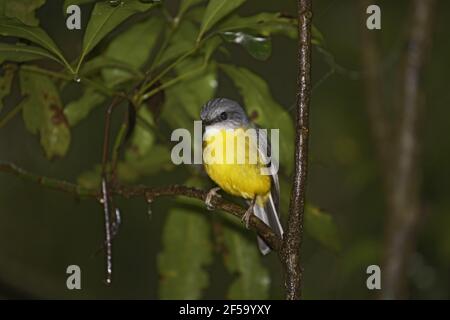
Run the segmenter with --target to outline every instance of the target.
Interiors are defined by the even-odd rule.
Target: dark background
[[[104,255],[93,256],[103,240],[103,223],[101,206],[91,200],[78,201],[72,196],[49,190],[5,174],[0,174],[0,298],[131,298],[156,299],[158,279],[156,257],[161,248],[161,232],[170,200],[158,200],[153,207],[152,220],[147,217],[147,206],[143,200],[119,201],[125,222],[114,244],[114,281],[111,287],[104,286]],[[308,299],[375,298],[377,293],[366,288],[366,266],[381,263],[385,218],[385,210],[379,173],[370,136],[365,105],[362,79],[352,79],[349,74],[337,73],[324,77],[331,68],[315,50],[313,60],[313,80],[317,85],[313,92],[311,111],[311,150],[308,192],[308,200],[333,215],[338,226],[343,248],[337,253],[328,250],[307,236],[303,244],[304,297]],[[422,201],[424,205],[415,252],[409,264],[408,279],[413,299],[450,299],[450,178],[450,144],[448,132],[450,94],[448,78],[450,49],[448,19],[450,3],[441,0],[438,4],[432,52],[425,74],[426,108],[421,120],[423,150],[421,155]],[[26,131],[21,117],[17,117],[0,131],[0,160],[13,162],[32,172],[73,181],[101,159],[103,109],[97,108],[86,120],[73,129],[71,148],[66,158],[50,162],[45,159],[37,138]],[[329,49],[338,64],[349,70],[360,71],[360,14],[357,0],[314,0],[314,22],[325,38]],[[268,83],[276,100],[289,109],[295,101],[296,79],[296,43],[284,37],[274,37],[272,58],[265,62],[255,61],[238,48],[234,49],[232,59],[238,64],[246,66],[263,76]],[[387,90],[395,82],[407,21],[409,1],[387,1],[378,1],[382,9],[382,30],[378,31],[382,40],[383,77]],[[37,11],[41,24],[69,58],[75,58],[81,43],[82,31],[67,31],[62,13],[62,1],[53,0]],[[239,11],[243,16],[265,11],[281,11],[296,16],[296,2],[291,0],[266,1],[249,0]],[[229,280],[221,260],[217,258],[211,268],[211,286],[204,293],[204,298],[223,298]],[[283,298],[281,270],[275,254],[263,259],[269,265],[274,278],[271,293],[272,298]],[[82,268],[82,291],[66,290],[66,266],[76,264]],[[164,174],[142,181],[150,185],[163,185],[178,181],[176,174]],[[219,95],[235,98],[237,94],[225,80],[220,82]],[[165,1],[170,7],[176,8],[176,1]]]

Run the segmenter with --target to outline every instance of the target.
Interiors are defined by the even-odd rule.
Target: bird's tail
[[[282,238],[283,234],[283,228],[282,228],[277,210],[277,208],[271,193],[266,199],[260,196],[257,197],[254,208],[254,214],[269,226],[270,226],[275,233]],[[260,252],[264,255],[268,254],[271,250],[269,246],[258,236],[258,244]]]

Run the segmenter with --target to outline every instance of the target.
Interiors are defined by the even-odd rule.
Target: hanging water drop
[[[77,76],[75,76],[73,80],[77,83],[81,83],[81,78]]]
[[[109,0],[109,5],[113,7],[117,7],[121,2],[121,0]]]
[[[146,199],[148,207],[147,208],[147,214],[149,219],[151,219],[153,214],[152,210],[152,206],[153,200],[151,197],[147,197]]]

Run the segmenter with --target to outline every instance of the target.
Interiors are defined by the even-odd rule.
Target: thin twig
[[[112,197],[110,193],[110,175],[107,168],[108,166],[109,152],[111,119],[112,113],[115,107],[120,103],[121,99],[119,98],[115,98],[105,111],[105,120],[104,137],[102,159],[102,202],[104,213],[105,235],[106,261],[106,283],[109,285],[112,281],[112,242],[111,231],[112,229],[111,220],[116,209],[114,206]]]
[[[309,125],[309,111],[311,92],[311,36],[312,14],[312,0],[298,0],[298,26],[299,30],[298,59],[297,99],[296,128],[295,170],[291,196],[287,230],[284,238],[281,258],[284,263],[286,274],[286,298],[290,300],[299,299],[301,295],[302,271],[300,257],[300,250],[302,241],[303,229],[303,219],[305,207],[305,200],[308,157]]]

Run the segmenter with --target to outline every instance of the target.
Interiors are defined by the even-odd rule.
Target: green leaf
[[[89,114],[93,109],[101,104],[106,100],[105,96],[100,93],[94,89],[90,88],[87,88],[79,99],[71,102],[65,107],[64,112],[70,126],[75,126]]]
[[[6,61],[23,62],[42,59],[50,59],[55,61],[61,64],[61,61],[47,51],[39,47],[20,44],[15,44],[0,43],[0,64]]]
[[[162,112],[162,116],[169,124],[173,128],[184,128],[189,129],[193,127],[193,121],[199,119],[200,112],[201,108],[206,102],[214,97],[217,89],[217,70],[216,66],[212,64],[206,67],[202,67],[204,61],[196,59],[190,59],[178,67],[176,71],[179,76],[191,72],[195,72],[194,75],[189,77],[187,81],[182,81],[170,87],[166,91],[166,102]],[[175,109],[178,116],[173,116]],[[200,69],[200,71],[194,71]]]
[[[178,13],[177,18],[179,19],[192,7],[200,3],[206,1],[204,0],[182,0],[180,4]]]
[[[29,26],[25,25],[18,20],[4,17],[0,17],[0,35],[5,36],[16,37],[25,39],[37,44],[41,46],[46,49],[57,57],[61,63],[71,69],[70,66],[52,39],[48,35],[44,30],[38,27]]]
[[[312,38],[311,42],[315,45],[319,46],[324,47],[326,46],[325,39],[323,35],[318,28],[313,25],[312,28]]]
[[[150,18],[143,22],[132,26],[113,40],[106,50],[105,55],[108,58],[123,62],[127,64],[134,69],[139,69],[146,63],[162,30],[163,24],[162,19],[156,18]],[[103,76],[108,86],[114,86],[120,83],[134,78],[134,74],[130,72],[123,70],[123,68],[106,68],[103,72]]]
[[[228,65],[220,65],[223,71],[230,77],[237,87],[242,95],[247,113],[253,118],[255,118],[255,122],[263,128],[272,129],[279,129],[280,155],[280,165],[283,165],[289,175],[293,169],[294,134],[294,127],[289,113],[279,104],[273,98],[267,84],[262,78],[247,69]]]
[[[271,56],[272,47],[270,38],[261,36],[254,35],[242,32],[236,32],[228,31],[221,34],[227,42],[238,44],[243,46],[250,55],[259,60],[266,60]]]
[[[158,257],[158,265],[160,277],[159,292],[160,299],[197,299],[201,298],[202,290],[207,287],[209,280],[209,276],[205,269],[212,261],[212,249],[210,235],[210,226],[209,221],[204,213],[204,208],[199,205],[198,201],[188,200],[183,202],[183,206],[179,206],[170,210],[163,231],[163,250]]]
[[[91,3],[93,3],[99,0],[65,0],[63,7],[64,9],[64,14],[66,14],[66,9],[71,5],[81,5]]]
[[[170,40],[169,44],[157,61],[155,61],[154,66],[157,67],[162,65],[180,56],[186,52],[193,49],[195,46],[196,32],[197,34],[198,29],[194,23],[190,21],[186,20],[182,20],[181,24],[176,30],[172,36]]]
[[[143,73],[138,70],[127,63],[114,59],[106,57],[103,55],[94,58],[86,62],[81,69],[80,74],[86,76],[94,74],[99,73],[102,69],[107,68],[121,69],[133,75],[138,78],[143,78]]]
[[[239,31],[251,31],[264,36],[279,34],[284,35],[292,39],[297,39],[298,31],[297,19],[284,16],[280,13],[260,13],[253,16],[243,17],[236,15],[231,16],[218,25],[216,32]],[[325,46],[325,40],[323,36],[316,26],[312,25],[312,43],[319,46]]]
[[[10,65],[7,65],[3,67],[3,72],[0,76],[0,112],[1,112],[4,106],[3,104],[3,100],[6,96],[10,94],[12,82],[14,77],[15,70],[16,70],[14,66]]]
[[[217,28],[217,32],[251,30],[251,31],[261,35],[268,36],[274,34],[283,34],[291,38],[296,39],[297,37],[297,23],[296,19],[284,17],[279,13],[260,13],[253,16],[243,17],[236,15],[231,16],[222,22]]]
[[[36,19],[35,14],[35,10],[42,6],[47,0],[21,0],[19,1],[5,1],[3,14],[7,17],[20,19],[19,20],[27,25],[33,26],[37,26],[39,23],[38,19]]]
[[[108,33],[109,33],[128,18],[137,13],[147,11],[155,5],[153,4],[148,4],[144,3],[139,0],[122,0],[119,5],[110,5],[108,1],[97,3],[94,8],[85,33],[83,41],[83,49],[79,61],[78,70],[85,57]]]
[[[198,41],[202,39],[203,35],[208,31],[219,21],[234,10],[243,4],[247,0],[225,0],[227,1],[219,0],[210,0],[206,9],[200,29],[198,37]]]
[[[322,211],[314,206],[308,205],[307,204],[305,214],[305,229],[308,234],[315,239],[320,243],[326,247],[330,248],[335,251],[339,251],[341,246],[337,228],[333,219],[331,215]]]
[[[223,226],[223,239],[225,247],[224,259],[227,270],[235,276],[228,290],[227,298],[235,300],[244,300],[255,299],[260,300],[269,298],[270,282],[270,275],[267,269],[262,262],[262,258],[257,246],[256,238],[250,239],[243,234],[240,226],[230,219],[226,219],[237,226]]]
[[[47,158],[61,157],[65,155],[69,148],[71,137],[68,123],[61,106],[61,101],[58,92],[53,83],[48,77],[21,69],[20,74],[21,94],[28,97],[23,102],[23,116],[27,129],[34,134],[40,133],[40,142],[44,149]]]

